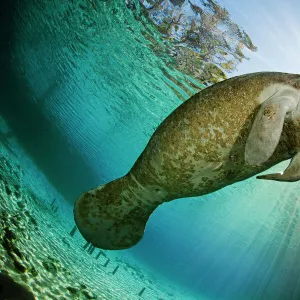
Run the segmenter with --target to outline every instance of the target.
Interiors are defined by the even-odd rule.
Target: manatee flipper
[[[299,92],[291,88],[276,92],[273,96],[270,96],[261,106],[254,120],[245,148],[245,161],[250,165],[261,165],[271,157],[275,150],[279,142],[285,119],[287,114],[294,110],[297,106],[299,102]]]
[[[288,182],[292,182],[300,180],[300,152],[298,152],[292,159],[289,165],[286,170],[282,173],[277,173],[258,176],[257,175],[257,179],[262,179],[280,181]]]

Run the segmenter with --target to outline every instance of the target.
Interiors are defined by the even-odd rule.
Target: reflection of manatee
[[[300,75],[267,72],[250,74],[229,79],[203,90],[186,101],[164,120],[154,133],[146,147],[127,175],[81,195],[75,203],[74,214],[76,223],[83,236],[95,246],[106,249],[125,249],[133,246],[142,238],[146,223],[150,215],[161,203],[178,198],[204,195],[257,174],[286,159],[293,158],[291,163],[284,173],[259,176],[261,178],[282,181],[295,181],[300,179],[300,106],[299,101]]]
[[[10,277],[6,276],[0,272],[0,299],[11,300],[33,300],[35,299],[33,295],[24,287],[20,285],[13,281]]]

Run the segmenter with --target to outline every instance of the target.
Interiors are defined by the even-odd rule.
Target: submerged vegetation
[[[132,260],[121,255],[114,256],[111,252],[98,249],[95,255],[95,247],[83,247],[83,240],[77,232],[77,226],[73,227],[71,231],[65,231],[69,227],[65,210],[63,221],[53,210],[54,201],[50,202],[49,199],[43,199],[28,186],[28,182],[24,178],[24,171],[17,155],[13,154],[0,144],[0,299],[15,299],[22,300],[45,299],[65,300],[108,299],[134,299],[143,293],[147,296],[152,295],[157,299],[163,299],[163,295],[176,295],[176,291],[170,286],[166,287],[149,273],[137,265]],[[26,173],[32,173],[27,168]],[[179,292],[176,297],[181,297]],[[19,149],[15,149],[17,154]]]
[[[229,12],[214,0],[140,0],[142,13],[148,16],[161,34],[168,49],[169,54],[173,57],[177,69],[194,78],[206,85],[213,84],[227,78],[226,73],[229,73],[236,69],[237,65],[247,58],[242,51],[246,48],[252,51],[258,50],[247,33],[231,20]],[[131,8],[135,8],[134,1],[127,1],[127,7]]]

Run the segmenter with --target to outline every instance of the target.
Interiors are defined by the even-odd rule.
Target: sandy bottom
[[[18,284],[22,285],[37,299],[107,299],[111,300],[140,299],[154,299],[158,300],[175,299],[185,300],[202,298],[191,296],[185,291],[146,269],[131,256],[121,251],[102,251],[99,256],[100,249],[95,249],[92,253],[88,253],[88,248],[84,249],[85,241],[77,231],[73,237],[69,236],[74,224],[71,206],[58,196],[40,173],[24,163],[24,156],[16,156],[0,145],[0,270],[3,276],[9,276]],[[2,283],[2,292],[0,280],[0,300],[3,290],[10,288]],[[19,296],[20,300],[29,298]],[[52,203],[55,195],[56,201]]]

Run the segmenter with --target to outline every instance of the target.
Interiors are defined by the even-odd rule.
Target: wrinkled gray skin
[[[262,72],[232,78],[205,89],[192,97],[181,105],[163,121],[152,136],[146,147],[132,168],[125,176],[82,194],[77,200],[74,207],[74,218],[79,230],[85,239],[97,247],[105,249],[124,249],[134,246],[142,238],[148,218],[158,205],[164,202],[180,198],[207,194],[239,181],[246,179],[267,169],[284,160],[292,158],[290,165],[283,173],[258,176],[258,178],[281,181],[296,181],[300,179],[300,106],[299,101],[300,75],[282,73]]]

